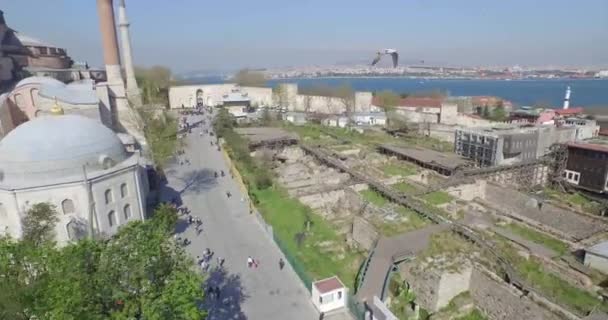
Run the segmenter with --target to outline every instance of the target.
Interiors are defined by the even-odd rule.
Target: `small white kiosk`
[[[329,278],[313,282],[312,287],[312,294],[311,298],[314,306],[321,312],[324,313],[340,309],[345,308],[347,304],[347,289],[337,276],[334,276]]]

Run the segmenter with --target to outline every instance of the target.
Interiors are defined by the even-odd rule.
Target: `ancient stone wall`
[[[371,224],[361,217],[356,217],[353,219],[352,238],[357,244],[361,248],[367,251],[371,250],[375,242],[378,237],[378,233],[372,224]]]
[[[485,196],[486,182],[485,180],[477,180],[473,183],[460,185],[448,188],[446,191],[450,195],[465,201],[471,201],[477,197],[482,198]]]
[[[538,320],[562,320],[558,316],[543,308],[515,289],[510,287],[506,284],[495,281],[490,275],[478,268],[474,268],[472,273],[469,291],[477,306],[490,320],[511,320],[515,319]]]

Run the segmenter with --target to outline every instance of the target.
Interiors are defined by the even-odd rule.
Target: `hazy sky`
[[[232,69],[246,67],[296,66],[313,64],[328,65],[340,62],[368,62],[379,48],[398,48],[404,63],[424,60],[428,63],[443,63],[455,65],[608,65],[608,0],[365,0],[127,0],[135,62],[142,65],[163,64],[179,71],[207,69]],[[0,0],[0,6],[9,25],[16,30],[66,48],[74,59],[96,65],[102,64],[101,46],[95,0]]]

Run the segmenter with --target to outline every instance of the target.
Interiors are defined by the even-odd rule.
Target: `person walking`
[[[281,271],[284,267],[285,265],[285,264],[284,260],[281,258],[279,260],[279,267]]]
[[[248,256],[247,260],[247,264],[248,268],[251,268],[253,266],[254,262],[253,258],[250,256]]]

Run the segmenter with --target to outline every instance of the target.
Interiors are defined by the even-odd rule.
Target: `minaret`
[[[126,11],[125,0],[120,0],[120,3],[118,11],[118,24],[120,33],[123,63],[126,79],[126,85],[127,95],[130,101],[138,107],[142,104],[140,92],[135,78],[133,62],[129,29],[130,24],[127,18]]]
[[[569,107],[570,98],[571,92],[570,86],[567,86],[567,88],[563,104],[563,109],[568,109]]]
[[[100,23],[100,27],[102,39],[104,61],[107,77],[107,84],[110,95],[110,109],[112,113],[112,124],[115,130],[121,132],[125,132],[133,136],[142,147],[147,145],[143,133],[143,126],[139,116],[136,111],[131,108],[127,99],[120,66],[118,45],[115,24],[113,6],[113,0],[97,0],[97,6]]]

